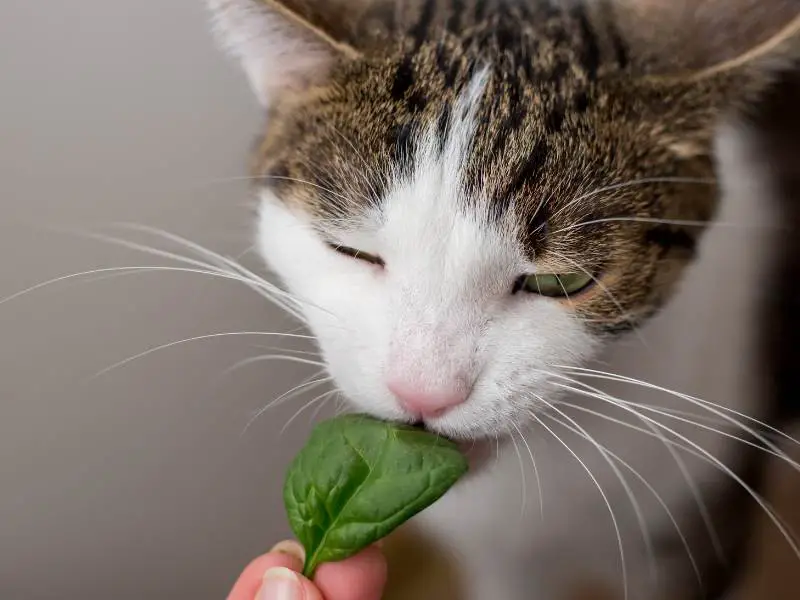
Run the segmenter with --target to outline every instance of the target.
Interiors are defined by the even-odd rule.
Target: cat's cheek
[[[408,417],[400,409],[386,388],[382,385],[383,379],[380,375],[383,371],[383,366],[377,358],[375,352],[362,351],[341,343],[341,336],[333,336],[327,337],[319,336],[320,343],[324,348],[325,361],[338,389],[342,392],[349,407],[355,411],[367,413],[379,418],[396,421],[405,421]]]
[[[385,418],[401,420],[404,416],[383,384],[385,353],[379,350],[388,346],[385,287],[379,273],[363,262],[338,254],[325,245],[306,223],[270,193],[263,192],[258,227],[258,247],[267,265],[282,281],[286,290],[297,298],[302,313],[321,351],[335,384],[355,408]]]

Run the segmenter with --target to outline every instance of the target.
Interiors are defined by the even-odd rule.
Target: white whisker
[[[4,298],[0,299],[0,305],[10,302],[20,297],[51,285],[70,280],[93,275],[104,274],[115,274],[119,275],[154,272],[162,272],[167,271],[200,274],[238,281],[240,281],[240,278],[221,273],[214,271],[181,267],[155,266],[145,266],[133,266],[95,269],[73,273],[53,278],[49,280],[39,283],[17,292]]]
[[[332,399],[336,400],[339,396],[340,393],[338,389],[333,389],[330,394],[324,401],[319,404],[310,417],[310,421],[312,422],[316,421],[317,418],[322,409],[326,406],[328,402]]]
[[[221,377],[225,377],[237,370],[256,363],[273,361],[274,360],[279,360],[320,367],[326,367],[325,363],[294,356],[282,354],[267,354],[248,358],[238,361],[233,365],[222,372]]]
[[[533,412],[531,416],[561,444],[573,457],[579,463],[595,485],[601,495],[610,514],[617,537],[621,563],[621,571],[624,593],[624,600],[628,600],[629,593],[628,586],[627,568],[620,528],[619,527],[616,516],[609,500],[595,476],[581,458],[572,449],[569,445],[565,442]]]
[[[796,471],[800,472],[800,465],[793,461],[786,455],[782,452],[776,452],[757,443],[730,433],[726,431],[707,425],[689,418],[669,413],[649,405],[639,405],[634,402],[629,402],[618,399],[616,400],[628,406],[666,417],[719,435],[751,447],[782,460],[788,464]]]
[[[520,521],[524,520],[525,513],[527,506],[527,487],[524,466],[521,453],[512,432],[510,438],[518,458],[520,470],[521,486],[521,496]]]
[[[312,187],[330,195],[331,197],[348,202],[351,200],[346,196],[332,189],[303,179],[286,176],[268,175],[259,177],[259,179],[264,180],[270,179],[280,181],[289,181]]]
[[[287,302],[297,303],[298,299],[270,284],[264,284],[253,280],[240,274],[222,269],[216,265],[207,263],[178,254],[147,246],[126,240],[100,234],[83,234],[87,237],[108,243],[111,243],[156,256],[172,260],[229,276],[232,279],[237,279],[263,297],[290,314],[297,319],[304,323],[304,318],[297,308]]]
[[[325,372],[326,365],[324,363],[307,359],[289,354],[283,354],[276,353],[267,355],[260,355],[244,359],[238,361],[220,373],[209,386],[215,388],[221,384],[223,380],[230,376],[235,372],[250,365],[261,362],[280,361],[284,361],[323,368],[311,377],[313,377]],[[277,348],[272,349],[284,352],[301,352]]]
[[[324,369],[311,375],[298,385],[283,393],[259,409],[247,422],[240,436],[245,435],[254,422],[270,409],[278,406],[292,399],[306,391],[316,388],[331,381],[329,376],[313,379],[324,373]]]
[[[688,402],[713,414],[741,430],[749,434],[761,442],[776,455],[781,457],[790,464],[798,466],[773,443],[756,430],[736,420],[730,415],[735,415],[766,429],[796,444],[800,444],[800,442],[778,429],[742,413],[700,398],[685,394],[657,385],[625,376],[577,367],[557,367],[567,370],[585,377],[631,384],[665,393]]]
[[[651,178],[646,178],[614,184],[595,189],[570,201],[563,207],[554,213],[550,219],[554,219],[561,214],[576,204],[593,196],[602,193],[640,185],[644,185],[662,183],[682,183],[693,184],[716,185],[716,180],[708,178],[670,177],[655,177]]]
[[[594,446],[609,466],[619,481],[630,502],[643,536],[651,570],[651,573],[654,577],[657,571],[655,564],[655,554],[651,534],[647,527],[647,523],[640,505],[633,491],[620,470],[610,459],[604,447],[600,444],[582,427],[573,419],[554,405],[537,395],[533,396],[551,410],[559,414],[573,425],[582,435],[584,439]]]
[[[686,537],[669,507],[660,495],[648,481],[632,466],[618,455],[601,444],[601,446],[608,455],[632,473],[650,492],[662,508],[666,513],[683,545],[696,577],[701,588],[703,587],[703,580],[701,572]],[[562,422],[551,415],[545,415],[569,430],[578,435],[591,442],[587,437],[582,434],[579,430],[566,423]]]
[[[710,225],[712,221],[691,220],[639,217],[630,216],[632,217],[610,217],[597,219],[576,223],[552,232],[553,235],[570,231],[591,225],[616,222],[626,222],[652,224],[669,225],[687,227],[706,227]],[[757,227],[757,225],[749,224],[728,223],[717,221],[713,221],[714,226],[733,228],[740,228],[747,229]]]
[[[637,412],[628,406],[616,402],[604,392],[597,393],[562,384],[554,383],[554,385],[587,397],[591,397],[608,403],[652,423],[696,450],[708,459],[708,461],[740,485],[758,504],[784,537],[796,555],[800,560],[800,550],[794,538],[769,504],[760,496],[736,473],[710,452],[689,438],[660,422]]]
[[[336,403],[336,408],[334,414],[335,418],[336,417],[340,416],[345,413],[349,409],[347,402],[341,396],[337,396],[335,401]]]
[[[220,333],[203,335],[179,340],[157,346],[113,364],[99,371],[90,377],[89,381],[98,378],[120,367],[159,351],[190,342],[204,340],[236,336],[263,336],[282,337],[298,339],[313,339],[311,336],[276,332],[243,331],[241,332],[224,332]]]
[[[647,429],[635,425],[629,422],[575,403],[560,400],[556,403],[597,417],[626,428],[657,439],[664,444],[670,454],[675,461],[694,498],[705,527],[720,562],[726,563],[727,561],[722,545],[707,506],[702,497],[696,483],[689,473],[685,463],[675,449],[679,449],[696,458],[708,463],[708,459],[696,451],[674,440],[667,438],[661,430],[650,422],[637,416]]]
[[[304,404],[301,408],[297,410],[293,416],[289,418],[280,431],[279,435],[282,435],[290,426],[292,422],[296,419],[306,410],[315,404],[320,402],[320,406],[324,405],[324,402],[335,394],[337,390],[329,390]]]
[[[312,308],[338,320],[338,316],[308,299],[299,297],[270,282],[238,262],[178,235],[152,227],[134,224],[120,224],[119,226],[156,236],[186,248],[216,263],[221,271],[228,273],[237,273],[243,278],[243,282],[260,295],[269,301],[278,305],[301,322],[307,324],[305,317],[297,308],[304,306]]]
[[[543,506],[543,495],[541,482],[539,472],[536,463],[534,454],[523,433],[517,425],[511,420],[511,424],[515,430],[519,433],[521,439],[525,446],[530,457],[536,481],[539,499],[540,518],[544,519]]]
[[[274,352],[284,352],[296,355],[313,357],[318,359],[322,358],[321,354],[317,351],[302,350],[286,348],[277,346],[270,346],[259,344],[252,344],[252,348]],[[288,331],[288,333],[293,333],[302,330],[302,327],[297,329]]]
[[[194,252],[208,260],[218,270],[231,273],[237,273],[242,276],[242,280],[263,297],[279,306],[303,322],[303,316],[292,307],[288,306],[283,302],[278,303],[277,297],[295,304],[302,303],[309,304],[288,292],[265,280],[235,261],[178,235],[145,225],[122,223],[115,226],[122,228],[149,234],[171,242]],[[140,250],[146,251],[149,247],[137,244]],[[125,240],[115,240],[119,242],[125,242]],[[113,242],[115,237],[108,240]],[[182,256],[168,253],[178,257]]]
[[[697,485],[682,458],[673,446],[674,442],[667,439],[659,428],[646,420],[642,419],[634,412],[637,417],[662,443],[673,459],[693,497],[716,554],[721,562],[726,562],[723,548],[707,506]],[[541,372],[551,377],[559,377],[583,386],[598,393],[605,393],[577,380],[553,372],[543,371]],[[641,408],[642,404],[637,406]]]

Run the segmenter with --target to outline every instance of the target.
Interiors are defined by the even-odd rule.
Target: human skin
[[[312,581],[300,575],[303,566],[304,552],[301,545],[293,541],[285,541],[278,544],[269,552],[253,560],[243,571],[234,585],[227,600],[380,600],[386,583],[387,575],[387,565],[379,544],[371,546],[360,553],[343,561],[319,565]]]

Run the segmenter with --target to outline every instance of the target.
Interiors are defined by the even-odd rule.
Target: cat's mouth
[[[467,458],[470,464],[470,468],[474,470],[483,466],[492,458],[496,456],[498,450],[499,441],[493,438],[484,437],[480,438],[456,438],[445,435],[426,426],[423,420],[411,423],[411,426],[419,429],[423,431],[437,435],[456,444],[459,449]]]

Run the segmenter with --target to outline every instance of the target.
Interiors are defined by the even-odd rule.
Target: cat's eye
[[[594,279],[589,273],[562,273],[560,274],[537,274],[523,275],[516,281],[513,289],[514,293],[522,291],[549,297],[567,297],[579,293],[589,287]]]
[[[385,264],[383,260],[378,256],[371,254],[352,248],[331,243],[328,243],[329,247],[341,254],[378,266],[383,267]]]

